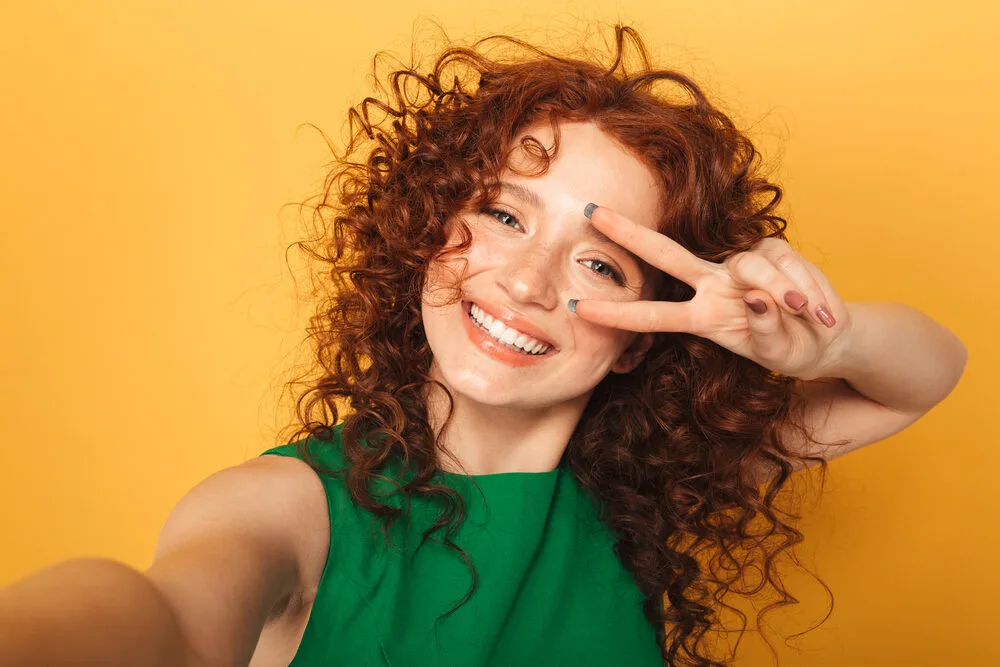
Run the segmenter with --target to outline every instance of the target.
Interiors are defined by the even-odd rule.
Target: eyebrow
[[[534,207],[544,212],[545,208],[544,202],[536,192],[525,186],[518,184],[505,181],[500,183],[503,189],[508,190],[514,195],[530,204]]]
[[[510,191],[513,195],[525,201],[540,211],[545,212],[544,202],[536,192],[525,186],[503,180],[500,184],[502,189]],[[633,262],[641,269],[647,264],[629,250],[612,240],[588,222],[585,228],[585,236],[600,244],[612,246],[626,253]]]

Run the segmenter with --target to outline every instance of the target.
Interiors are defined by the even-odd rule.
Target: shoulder
[[[309,596],[317,589],[331,544],[325,487],[311,467],[294,457],[261,456],[211,474],[188,491],[172,509],[160,532],[153,561],[146,573],[187,627],[195,628],[188,639],[196,651],[210,662],[234,664],[250,657],[263,623],[293,595]]]
[[[308,588],[311,582],[317,582],[325,561],[330,538],[329,521],[325,487],[316,473],[305,461],[289,456],[268,456],[260,455],[243,463],[215,472],[193,487],[174,507],[161,532],[157,551],[225,528],[238,531],[257,542],[265,550],[293,563],[297,572],[297,588]]]
[[[256,487],[261,495],[270,499],[273,504],[270,510],[272,517],[283,522],[293,531],[291,535],[301,567],[302,591],[308,595],[318,587],[329,555],[332,522],[340,509],[343,487],[341,472],[345,466],[338,437],[321,440],[311,437],[269,449],[238,467],[245,468],[261,478]]]

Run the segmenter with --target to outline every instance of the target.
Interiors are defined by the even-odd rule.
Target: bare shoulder
[[[241,465],[260,471],[273,487],[270,491],[276,503],[277,519],[285,523],[292,531],[292,537],[300,567],[299,587],[303,593],[312,594],[317,590],[327,559],[330,543],[330,521],[326,491],[317,473],[305,462],[296,458],[278,455],[267,455],[255,458]]]
[[[318,585],[329,550],[329,520],[324,488],[317,474],[303,460],[279,455],[264,455],[212,474],[188,491],[172,510],[161,531],[152,564],[145,573],[171,603],[190,647],[208,664],[248,664],[266,622],[282,611],[293,598],[311,597]]]
[[[213,527],[223,530],[229,528],[246,531],[265,541],[276,552],[284,552],[295,560],[299,584],[318,583],[326,558],[329,539],[329,521],[325,490],[316,472],[303,460],[279,455],[265,455],[214,473],[191,489],[176,505],[161,532],[155,558],[165,549],[175,546],[186,539],[202,535]]]

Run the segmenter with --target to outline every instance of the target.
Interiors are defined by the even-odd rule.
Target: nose
[[[525,248],[519,252],[512,253],[497,281],[500,287],[514,300],[521,303],[533,303],[548,310],[554,309],[559,301],[558,290],[558,261],[556,249],[536,244],[530,248]]]

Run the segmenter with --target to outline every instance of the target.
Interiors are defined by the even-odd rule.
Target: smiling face
[[[429,268],[422,300],[422,322],[434,358],[430,373],[452,391],[480,404],[538,410],[588,396],[609,372],[626,372],[638,365],[652,340],[650,335],[603,327],[583,321],[566,308],[569,298],[632,301],[652,298],[656,271],[598,232],[583,213],[589,201],[613,209],[639,224],[655,230],[660,214],[660,184],[654,172],[592,123],[560,123],[560,151],[542,176],[521,176],[507,169],[500,176],[504,186],[498,199],[479,210],[466,209],[459,213],[471,230],[472,242],[467,254],[444,263],[436,260]],[[455,275],[461,276],[462,301],[448,306],[438,306],[442,299],[433,291]],[[553,134],[547,125],[535,125],[514,139],[514,146],[528,133],[550,149]],[[517,330],[507,332],[485,319],[498,341],[470,319],[470,306],[480,320],[487,314]],[[535,172],[537,163],[516,149],[510,163],[522,172]],[[510,348],[510,343],[532,346],[532,340],[550,347],[534,357]],[[454,220],[448,220],[448,244],[459,242]]]

